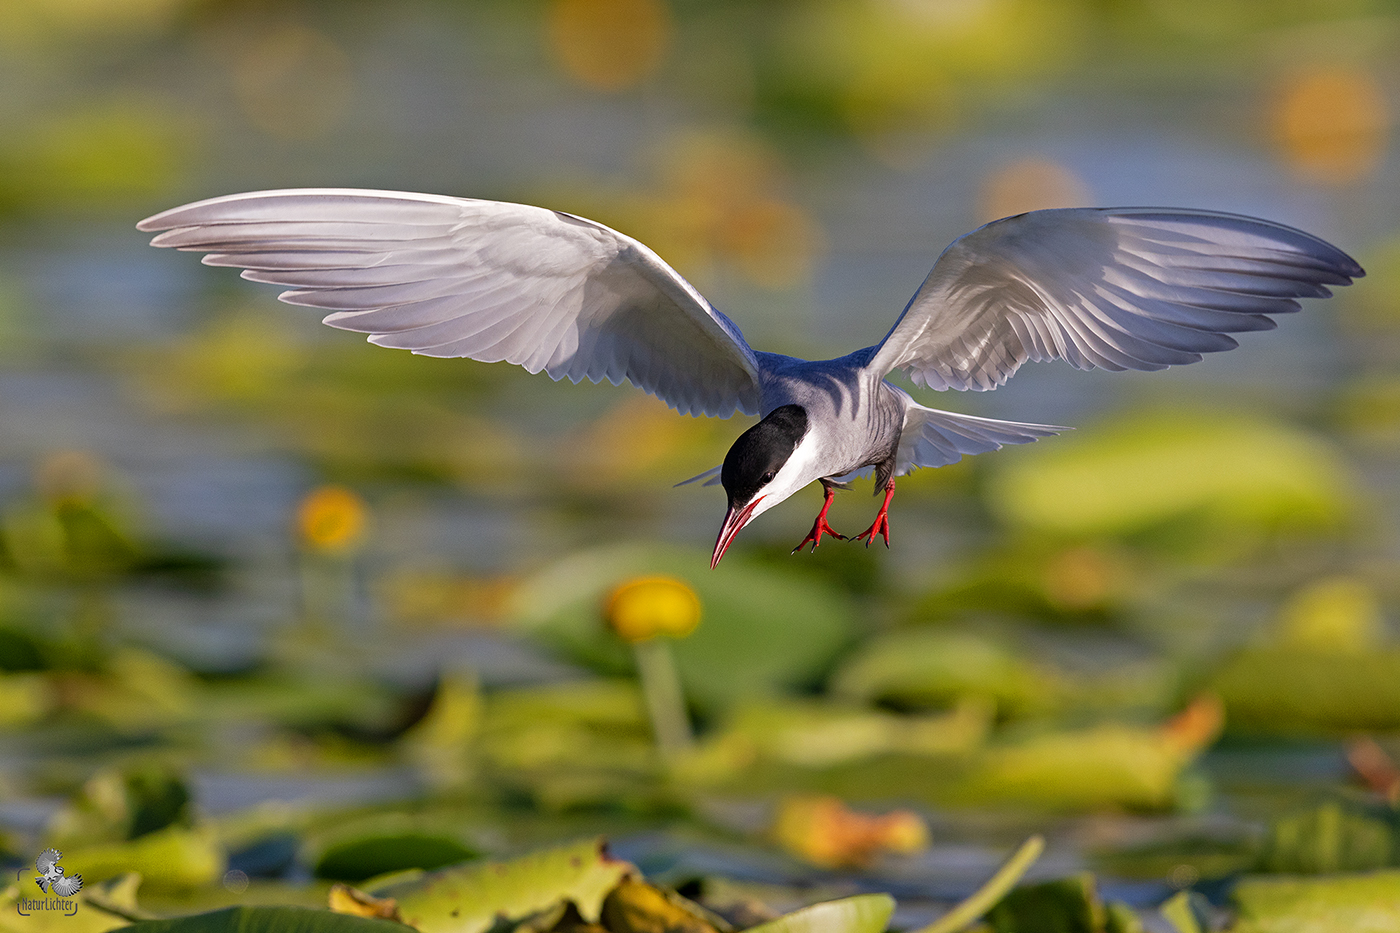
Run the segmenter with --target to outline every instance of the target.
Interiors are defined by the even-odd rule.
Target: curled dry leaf
[[[850,810],[839,798],[822,795],[802,795],[787,798],[781,803],[774,831],[779,843],[791,853],[811,863],[828,868],[865,866],[884,853],[909,854],[921,851],[929,845],[928,828],[922,817],[910,810],[899,810],[880,815],[872,815]]]
[[[394,898],[379,898],[342,883],[335,883],[329,893],[329,908],[335,912],[359,916],[400,921],[397,902]]]

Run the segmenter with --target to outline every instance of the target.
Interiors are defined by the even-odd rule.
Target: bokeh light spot
[[[555,0],[550,9],[547,27],[549,47],[560,67],[578,83],[598,91],[615,92],[635,86],[653,73],[663,61],[671,43],[673,27],[669,9],[662,0]]]
[[[52,504],[86,503],[92,501],[102,489],[105,467],[101,460],[91,452],[80,450],[67,450],[51,453],[42,460],[35,470],[35,485],[42,498]]]
[[[301,502],[297,512],[296,525],[300,540],[310,549],[328,552],[343,552],[351,550],[362,541],[366,533],[368,521],[368,509],[364,502],[356,493],[342,486],[331,485],[317,488]]]
[[[339,123],[346,111],[352,92],[352,81],[349,57],[341,47],[324,34],[304,26],[287,24],[265,31],[239,47],[232,64],[235,91],[239,107],[250,122],[273,137],[291,140],[309,140],[323,135]]]
[[[874,58],[855,77],[847,87],[842,101],[843,116],[858,142],[867,153],[886,165],[901,170],[914,170],[926,160],[939,131],[951,126],[958,117],[958,103],[954,88],[948,79],[922,61],[905,58]]]
[[[980,219],[986,222],[1032,210],[1084,206],[1090,202],[1090,193],[1082,180],[1067,168],[1055,162],[1041,158],[1026,158],[997,169],[984,179],[981,188],[978,211]]]
[[[1314,68],[1294,75],[1278,89],[1271,117],[1274,136],[1289,164],[1302,176],[1323,183],[1343,184],[1361,180],[1373,172],[1383,157],[1388,143],[1391,116],[1384,94],[1375,79],[1364,72],[1343,68]]]
[[[1279,620],[1279,637],[1284,644],[1312,652],[1363,652],[1378,648],[1384,640],[1384,619],[1378,596],[1364,581],[1353,577],[1339,576],[1315,581],[1294,594],[1282,608]]]

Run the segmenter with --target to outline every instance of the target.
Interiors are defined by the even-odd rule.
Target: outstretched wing
[[[80,875],[74,875],[61,877],[53,881],[51,887],[52,893],[60,897],[69,897],[77,893],[81,888],[83,883]]]
[[[53,871],[54,867],[62,857],[58,851],[52,848],[49,848],[42,851],[36,859],[36,869],[42,875],[49,876]]]
[[[1079,369],[1152,370],[1201,360],[1203,353],[1235,348],[1231,333],[1274,328],[1273,315],[1299,310],[1298,298],[1330,296],[1329,286],[1346,285],[1365,273],[1353,259],[1324,241],[1296,229],[1253,218],[1213,212],[1156,208],[1038,210],[993,222],[955,241],[942,255],[889,334],[872,354],[870,366],[881,374],[903,367],[915,381],[933,388],[988,390],[1001,385],[1027,360],[1064,359]]]
[[[737,327],[646,246],[603,225],[568,214],[525,205],[420,194],[348,189],[299,189],[231,195],[198,202],[158,214],[137,224],[142,231],[161,231],[152,244],[208,253],[205,264],[243,268],[245,278],[289,287],[279,296],[284,302],[334,311],[323,320],[330,326],[370,334],[370,342],[432,356],[511,362],[556,379],[630,381],[684,413],[729,416],[735,410],[756,414],[759,404],[758,363]]]
[[[1069,430],[1065,427],[998,420],[926,408],[911,401],[906,410],[904,425],[896,453],[895,476],[904,475],[920,467],[938,467],[956,463],[963,456],[988,452],[1009,444],[1024,444]]]

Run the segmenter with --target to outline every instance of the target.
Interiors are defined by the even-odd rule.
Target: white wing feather
[[[1327,286],[1346,285],[1365,273],[1354,260],[1328,243],[1293,228],[1237,215],[1174,208],[1048,209],[995,221],[955,241],[942,255],[889,334],[872,353],[870,366],[881,374],[904,367],[916,382],[933,388],[988,390],[1004,384],[1026,360],[1064,359],[1079,369],[1152,370],[1201,360],[1202,354],[1237,347],[1230,333],[1274,328],[1270,315],[1298,311],[1298,298],[1330,296]]]
[[[161,231],[152,244],[208,253],[205,264],[243,268],[244,278],[288,287],[279,297],[285,302],[333,311],[323,319],[330,326],[370,334],[370,342],[432,356],[511,362],[556,379],[630,381],[684,413],[727,416],[738,410],[753,415],[759,408],[758,365],[739,329],[646,246],[603,225],[560,212],[518,204],[409,193],[347,189],[297,189],[232,195],[198,202],[158,214],[137,224],[142,231]]]

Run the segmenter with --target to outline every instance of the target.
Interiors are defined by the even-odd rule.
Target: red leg
[[[835,495],[835,488],[823,484],[825,500],[822,507],[815,521],[812,529],[800,544],[791,553],[797,553],[810,541],[813,553],[818,545],[823,534],[827,534],[837,539],[846,540],[845,536],[834,531],[826,520],[827,513]]]
[[[877,534],[882,535],[887,547],[889,546],[889,522],[887,512],[895,490],[895,480],[891,478],[885,488],[885,497],[873,524],[869,529],[855,536],[854,540],[866,539],[866,547],[872,542]]]

